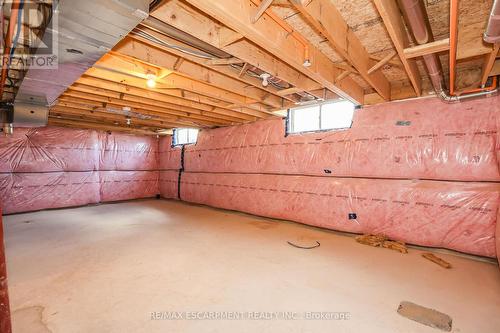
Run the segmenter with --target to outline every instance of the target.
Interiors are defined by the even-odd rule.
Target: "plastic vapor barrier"
[[[109,134],[104,132],[53,127],[27,129],[16,128],[13,136],[4,136],[0,142],[0,200],[5,214],[44,209],[86,205],[102,202],[152,197],[158,195],[159,167],[158,138],[152,137],[127,135],[118,133]]]
[[[500,139],[498,128],[500,113],[500,96],[456,104],[445,104],[435,98],[430,98],[383,104],[356,111],[352,129],[328,132],[285,135],[284,121],[280,119],[268,120],[237,126],[201,131],[196,145],[185,147],[185,171],[201,172],[266,173],[352,177],[419,179],[482,181],[500,181],[499,164]]]
[[[390,180],[313,177],[309,176],[191,173],[183,173],[181,184],[181,196],[182,200],[269,217],[290,220],[325,228],[349,232],[383,234],[394,239],[425,246],[442,247],[484,256],[495,257],[495,230],[499,197],[499,185],[490,184],[404,180]]]
[[[56,208],[78,206],[89,204],[94,204],[100,202],[100,191],[99,172],[95,171],[89,171],[85,172],[59,172],[37,173],[22,173],[0,174],[0,197],[2,208],[5,214],[24,212],[52,208]]]

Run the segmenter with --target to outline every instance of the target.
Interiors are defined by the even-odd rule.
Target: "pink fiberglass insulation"
[[[495,227],[499,197],[499,184],[400,180],[388,180],[314,177],[310,176],[191,173],[182,174],[181,187],[181,196],[182,200],[269,217],[290,220],[325,228],[349,232],[383,234],[391,238],[419,245],[448,248],[469,253],[491,257],[495,257]]]
[[[99,174],[95,171],[87,172],[61,172],[0,174],[0,200],[4,214],[7,214],[53,208],[67,207],[98,203],[100,200],[99,190],[100,186],[99,181]]]
[[[92,130],[84,130],[53,127],[27,129],[15,128],[14,135],[4,137],[0,143],[0,203],[6,214],[44,209],[83,205],[93,203],[150,197],[154,197],[159,191],[158,181],[159,175],[158,139],[154,137],[138,136],[100,132]]]
[[[208,172],[264,173],[352,177],[453,180],[482,181],[500,181],[499,165],[500,137],[498,126],[500,114],[500,96],[456,104],[444,104],[436,98],[430,98],[381,104],[356,111],[352,128],[347,130],[285,135],[285,124],[283,119],[266,120],[242,125],[201,131],[196,145],[185,146],[185,171]]]
[[[159,176],[159,192],[163,198],[174,199],[178,199],[178,191],[179,171],[173,170],[168,170],[164,171],[160,171]]]
[[[100,201],[105,202],[154,197],[158,192],[158,183],[159,171],[100,171]]]
[[[159,139],[159,170],[176,170],[180,169],[181,165],[181,147],[172,147],[172,136],[164,136]]]
[[[9,136],[3,136],[0,140],[0,172],[42,172],[65,171],[90,171],[97,170],[98,166],[99,147],[97,133],[94,131],[54,127],[45,127],[43,128],[16,128],[13,135]]]
[[[99,132],[100,153],[99,170],[122,170],[126,171],[145,170],[158,170],[159,157],[158,154],[158,138],[150,136],[136,136],[119,133],[115,133],[109,134],[105,132]]]

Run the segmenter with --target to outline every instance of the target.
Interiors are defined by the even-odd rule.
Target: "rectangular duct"
[[[32,68],[28,69],[14,102],[14,126],[28,127],[35,126],[43,126],[47,124],[49,108],[56,102],[57,98],[89,68],[123,38],[144,19],[148,17],[149,7],[149,0],[61,0],[53,13],[51,23],[45,32],[42,41],[45,45],[55,44],[58,65],[56,69],[38,68]],[[40,56],[42,51],[36,51],[35,57]]]

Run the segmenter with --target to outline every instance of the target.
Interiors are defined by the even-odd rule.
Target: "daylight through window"
[[[338,102],[329,102],[313,105],[295,108],[290,109],[288,115],[288,133],[295,133],[350,128],[351,126],[354,113],[355,105],[349,101],[340,101]]]
[[[192,144],[196,143],[198,134],[198,129],[186,128],[176,128],[178,129],[174,129],[173,138],[173,145],[177,145]]]

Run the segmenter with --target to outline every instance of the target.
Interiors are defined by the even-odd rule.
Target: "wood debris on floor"
[[[400,303],[397,311],[399,314],[407,318],[420,323],[427,326],[440,329],[444,331],[451,331],[452,327],[452,318],[446,314],[433,309],[427,308],[411,302],[404,301]]]
[[[376,247],[382,247],[387,248],[398,251],[405,254],[409,252],[404,242],[391,240],[387,237],[383,235],[375,235],[367,234],[365,235],[355,236],[355,240],[359,243]]]
[[[446,261],[442,259],[431,253],[423,253],[422,256],[423,257],[439,265],[444,268],[448,269],[452,268],[452,265]]]

